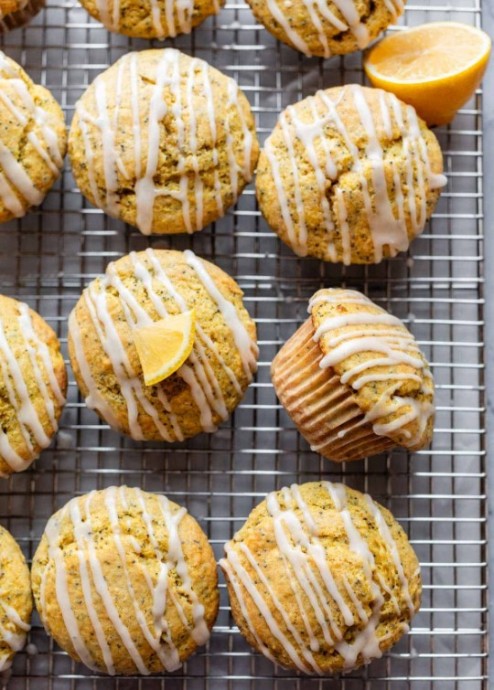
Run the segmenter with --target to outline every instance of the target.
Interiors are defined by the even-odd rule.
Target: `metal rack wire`
[[[9,685],[12,690],[125,689],[168,690],[324,688],[347,690],[440,690],[477,690],[487,687],[486,546],[483,355],[482,98],[479,92],[449,127],[438,130],[449,180],[432,221],[407,255],[379,266],[342,268],[296,258],[269,230],[257,211],[252,186],[226,218],[193,237],[146,238],[88,206],[76,189],[68,168],[42,208],[19,221],[0,226],[0,292],[24,299],[54,325],[66,347],[66,318],[83,287],[114,257],[149,246],[191,247],[199,254],[213,260],[237,278],[245,292],[245,303],[257,321],[261,352],[260,373],[233,417],[215,435],[199,437],[177,447],[134,443],[109,430],[82,402],[71,379],[68,402],[56,442],[30,470],[0,485],[0,522],[11,530],[31,559],[48,516],[75,494],[121,482],[164,493],[188,507],[207,531],[217,554],[251,509],[268,491],[290,483],[328,477],[368,491],[392,510],[407,531],[423,565],[424,603],[410,633],[391,653],[363,670],[335,680],[300,679],[252,653],[232,623],[223,582],[221,611],[208,649],[194,656],[181,671],[166,678],[110,679],[92,674],[73,662],[48,639],[35,616],[29,650],[17,655]],[[341,467],[320,459],[308,449],[277,402],[269,378],[269,364],[280,345],[304,319],[307,299],[320,286],[344,284],[363,290],[409,324],[432,363],[437,385],[437,427],[432,449],[411,455],[398,452]],[[245,3],[229,0],[221,13],[194,32],[170,43],[205,59],[236,79],[252,103],[261,139],[272,129],[280,109],[321,87],[363,80],[360,55],[324,61],[306,58],[275,42],[254,20]],[[109,34],[74,1],[48,0],[48,7],[26,28],[2,36],[2,48],[56,95],[70,120],[75,101],[96,75],[129,49],[150,47],[148,43]],[[404,25],[447,19],[481,25],[481,0],[449,0],[447,7],[438,2],[408,3]]]

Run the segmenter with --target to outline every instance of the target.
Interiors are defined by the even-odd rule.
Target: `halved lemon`
[[[143,372],[145,384],[149,386],[154,385],[167,378],[179,369],[189,356],[193,348],[195,336],[195,310],[194,309],[175,315],[170,315],[148,326],[134,329],[132,333],[134,341]]]
[[[414,107],[419,115],[431,126],[450,123],[458,109],[468,101],[479,85],[486,68],[491,50],[491,38],[479,29],[456,22],[434,22],[389,35],[368,51],[364,59],[364,69],[373,86],[392,92],[399,98]]]

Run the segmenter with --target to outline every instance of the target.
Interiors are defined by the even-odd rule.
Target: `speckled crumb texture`
[[[328,57],[350,53],[365,48],[402,14],[406,0],[352,0],[338,1],[326,0],[322,3],[309,3],[302,0],[248,0],[256,19],[279,40],[309,56]]]
[[[0,144],[4,149],[0,166],[0,222],[5,222],[17,217],[21,217],[32,207],[40,204],[60,174],[66,150],[66,133],[64,115],[58,103],[47,89],[34,83],[20,66],[0,51],[0,89],[2,96],[0,103]]]
[[[123,258],[108,266],[105,276],[92,282],[82,295],[69,320],[69,352],[74,375],[88,405],[94,409],[112,426],[136,439],[176,441],[191,437],[203,431],[214,431],[217,424],[226,419],[240,401],[255,371],[257,360],[256,327],[242,303],[242,292],[234,280],[216,266],[188,252],[149,249]],[[132,336],[132,328],[193,308],[196,313],[196,334],[193,351],[183,367],[162,382],[153,386],[145,386],[141,367]]]
[[[312,297],[309,308],[310,317],[280,350],[272,364],[272,379],[277,394],[288,413],[313,450],[334,461],[354,460],[388,450],[397,445],[413,451],[426,447],[431,442],[434,425],[434,386],[429,366],[412,335],[401,322],[362,294],[355,291],[334,288],[321,290]]]
[[[6,529],[0,526],[0,672],[9,668],[15,653],[24,647],[27,632],[29,631],[32,608],[32,597],[29,570],[24,557],[17,543]]]
[[[358,667],[380,656],[401,638],[420,605],[421,583],[419,562],[404,532],[388,510],[376,503],[368,496],[339,484],[320,482],[293,486],[271,494],[253,510],[246,522],[227,545],[225,558],[220,562],[226,576],[233,617],[249,644],[281,666],[309,674],[330,675]]]
[[[133,37],[147,39],[163,39],[190,32],[208,17],[217,14],[224,3],[224,0],[98,0],[82,0],[81,3],[92,16],[103,23],[108,30]]]
[[[25,470],[39,455],[43,448],[48,446],[56,432],[65,401],[67,375],[59,341],[51,327],[35,312],[26,305],[11,298],[0,295],[0,475],[7,476],[14,472]],[[25,401],[21,408],[19,400]]]
[[[258,146],[253,117],[247,100],[234,81],[200,59],[190,57],[173,49],[130,52],[98,77],[78,101],[69,139],[69,150],[74,177],[83,194],[94,204],[113,216],[138,227],[145,234],[172,234],[197,231],[219,218],[232,206],[253,174],[258,155]]]
[[[36,606],[47,632],[76,660],[82,660],[89,668],[114,675],[158,673],[175,670],[201,645],[206,642],[217,615],[219,601],[215,558],[206,537],[196,520],[182,508],[164,497],[127,487],[113,487],[73,499],[50,519],[33,561],[32,583]]]
[[[436,137],[416,115],[414,110],[389,93],[353,84],[321,91],[287,108],[281,115],[260,156],[256,181],[257,196],[261,210],[269,225],[297,254],[350,265],[377,263],[407,249],[411,241],[423,231],[426,221],[432,213],[446,179],[443,175],[442,153]]]

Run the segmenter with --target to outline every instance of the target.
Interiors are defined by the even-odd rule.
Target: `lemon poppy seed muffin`
[[[324,289],[317,292],[309,302],[310,317],[283,346],[273,361],[271,369],[273,384],[281,402],[313,450],[334,461],[355,460],[400,446],[414,452],[428,445],[432,439],[434,419],[434,386],[430,369],[413,336],[400,321],[357,291],[338,289]]]
[[[253,119],[248,102],[234,81],[199,59],[190,57],[174,49],[165,49],[129,53],[96,78],[78,102],[69,137],[69,151],[74,177],[83,194],[94,204],[110,215],[138,227],[142,233],[172,234],[197,231],[222,216],[235,201],[251,178],[258,156],[258,147]]]
[[[413,108],[401,102],[392,94],[354,84],[321,91],[285,109],[259,157],[256,186],[260,208],[270,226],[297,254],[345,264],[372,264],[406,250],[413,239],[421,233],[434,208],[445,180],[440,147],[435,136],[417,116]]]
[[[102,22],[107,29],[132,37],[148,39],[163,39],[190,32],[208,17],[217,14],[225,0],[188,0],[184,2],[179,0],[81,0],[81,3],[94,18]]]
[[[206,536],[194,518],[184,509],[164,497],[123,486],[110,488],[74,498],[50,518],[33,560],[32,583],[36,606],[46,630],[64,650],[93,670],[115,675],[147,674],[176,670],[197,648],[207,642],[217,614],[219,600],[215,558]]]
[[[0,476],[6,476],[26,469],[50,443],[58,428],[58,422],[64,406],[67,381],[66,370],[58,339],[50,326],[35,312],[25,304],[14,299],[0,295]]]
[[[294,485],[272,493],[254,509],[244,524],[225,548],[225,558],[219,562],[226,576],[233,618],[250,645],[281,666],[314,675],[328,675],[351,670],[378,658],[408,631],[410,620],[419,608],[421,593],[420,566],[404,532],[388,510],[376,503],[368,496],[339,484],[321,482]]]
[[[17,543],[8,531],[0,525],[0,579],[1,583],[0,596],[0,672],[7,670],[11,665],[15,653],[24,647],[27,633],[30,629],[30,623],[32,608],[32,597],[29,570],[23,555]]]
[[[45,5],[45,0],[0,0],[0,34],[23,26],[29,22]]]
[[[279,40],[298,50],[308,56],[318,56],[327,58],[333,55],[341,55],[364,49],[404,12],[405,0],[324,0],[324,2],[308,2],[304,0],[248,0],[256,19]]]
[[[181,441],[204,431],[212,433],[220,422],[225,420],[240,401],[256,370],[258,353],[255,325],[242,303],[242,292],[234,280],[216,266],[199,258],[190,251],[149,250],[131,254],[109,265],[104,276],[93,281],[84,292],[69,318],[69,353],[75,377],[88,406],[94,409],[113,427],[137,440]],[[147,326],[169,315],[177,314],[195,309],[196,319],[194,344],[191,354],[177,371],[155,385],[146,386],[133,335],[134,328]]]
[[[28,209],[40,204],[60,174],[66,149],[66,133],[63,113],[60,107],[48,90],[32,81],[20,66],[0,51],[0,121],[2,125],[0,129],[0,223],[25,215]]]

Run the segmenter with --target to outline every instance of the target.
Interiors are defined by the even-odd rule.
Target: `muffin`
[[[143,234],[172,234],[198,231],[225,214],[250,180],[258,157],[258,146],[252,114],[247,100],[234,81],[199,59],[190,57],[174,49],[162,49],[127,54],[97,78],[78,101],[69,136],[69,151],[75,181],[88,200],[109,214],[139,228]]]
[[[282,404],[312,449],[325,457],[339,462],[359,459],[400,446],[414,452],[428,445],[432,439],[434,419],[434,386],[430,369],[413,336],[400,321],[357,291],[341,289],[322,289],[313,296],[309,305],[309,318],[284,345],[273,360],[271,369],[273,385]]]
[[[242,292],[234,280],[216,266],[195,256],[191,251],[149,250],[128,255],[109,265],[104,276],[96,279],[87,287],[69,318],[69,354],[76,380],[88,406],[93,409],[111,426],[137,440],[181,441],[205,431],[214,432],[218,424],[226,419],[240,401],[256,370],[258,353],[255,325],[242,303]],[[195,337],[192,353],[178,371],[156,385],[146,386],[133,335],[133,329],[194,308],[196,316]]]
[[[328,57],[345,54],[364,49],[403,13],[406,0],[326,0],[322,2],[309,2],[303,0],[248,0],[256,19],[276,38],[308,56]]]
[[[13,473],[25,470],[50,443],[58,428],[58,422],[64,406],[67,381],[65,365],[60,349],[60,344],[54,332],[42,318],[25,304],[0,294],[0,476],[5,477]]]
[[[2,125],[0,131],[0,223],[24,216],[28,209],[41,203],[60,174],[66,149],[66,135],[64,118],[61,108],[47,89],[33,83],[22,68],[0,51],[0,121]]]
[[[219,12],[225,0],[188,0],[184,3],[179,0],[81,0],[81,3],[94,18],[102,22],[108,30],[133,37],[147,39],[163,39],[190,32],[208,17]]]
[[[0,571],[1,583],[0,606],[0,672],[6,671],[11,665],[15,653],[24,647],[27,633],[30,629],[30,621],[32,609],[32,599],[29,570],[21,550],[15,540],[7,530],[0,526]]]
[[[36,606],[45,629],[70,656],[93,670],[114,675],[147,674],[176,670],[201,645],[207,642],[217,614],[219,600],[215,558],[206,536],[196,521],[186,510],[164,497],[123,486],[110,488],[74,498],[50,518],[33,560],[32,585]]]
[[[45,0],[0,0],[0,34],[16,28],[20,28],[29,22],[45,5]]]
[[[376,503],[368,496],[339,484],[321,482],[294,485],[272,493],[252,511],[246,522],[225,547],[225,558],[219,562],[226,576],[233,618],[249,644],[276,664],[308,674],[329,675],[353,669],[380,657],[408,631],[411,618],[419,610],[421,593],[420,566],[404,532],[388,510]]]
[[[417,116],[413,108],[401,102],[392,94],[354,84],[321,91],[286,109],[281,115],[260,156],[256,182],[257,196],[262,213],[273,230],[300,256],[310,256],[332,262],[341,262],[347,265],[376,263],[407,249],[411,240],[421,233],[433,210],[446,179],[442,174],[442,155],[436,137]]]

